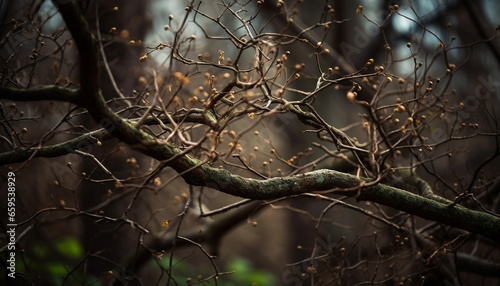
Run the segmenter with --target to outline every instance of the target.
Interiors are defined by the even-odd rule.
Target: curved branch
[[[88,25],[74,0],[59,6],[60,12],[74,39],[80,53],[80,69],[82,96],[83,105],[87,108],[94,119],[104,125],[109,132],[135,149],[143,153],[166,163],[180,174],[188,184],[213,188],[226,193],[241,197],[255,199],[270,199],[305,193],[326,190],[348,188],[352,190],[341,194],[352,196],[356,196],[358,200],[368,200],[392,207],[411,214],[483,235],[496,241],[500,241],[500,219],[489,214],[468,209],[459,205],[452,206],[434,201],[397,188],[381,184],[367,184],[367,180],[363,180],[353,175],[331,170],[319,170],[298,175],[260,180],[246,178],[232,174],[228,170],[214,168],[183,152],[176,146],[170,143],[161,141],[142,131],[131,122],[125,120],[111,110],[106,104],[100,92],[98,72],[99,68],[98,53],[96,43]]]
[[[99,73],[100,69],[99,64],[99,55],[96,40],[80,8],[74,0],[63,3],[53,2],[58,8],[61,15],[78,48],[80,60],[80,81],[81,95],[79,99],[82,106],[86,108],[93,119],[115,136],[126,143],[133,146],[148,145],[156,142],[156,138],[139,129],[133,122],[125,120],[113,111],[106,103],[100,88]]]
[[[112,138],[104,129],[100,129],[67,141],[49,146],[39,147],[33,147],[26,149],[18,149],[2,153],[0,153],[0,165],[22,162],[34,157],[45,157],[50,158],[62,156],[71,153],[75,150],[97,143],[97,140],[102,141]]]
[[[479,275],[491,277],[500,277],[500,264],[496,262],[488,261],[472,255],[464,253],[457,253],[457,267],[462,270]]]
[[[170,233],[165,236],[158,236],[154,235],[151,242],[147,244],[147,249],[143,247],[134,259],[129,262],[129,265],[134,265],[135,269],[140,269],[147,260],[151,258],[152,252],[159,252],[163,250],[168,249],[176,242],[176,247],[181,247],[185,245],[190,245],[187,241],[180,239],[178,235],[202,243],[208,243],[209,245],[211,254],[218,255],[218,249],[222,240],[226,235],[229,232],[247,219],[250,215],[255,214],[261,210],[262,201],[254,201],[239,208],[235,211],[221,216],[209,224],[204,226],[202,232],[198,226],[180,234],[176,233]]]
[[[72,153],[73,151],[90,145],[97,144],[97,140],[102,142],[114,138],[106,129],[102,128],[57,144],[46,146],[41,146],[25,148],[17,148],[17,149],[0,153],[0,165],[19,163],[32,158],[41,158],[39,157],[52,158],[62,156]],[[181,120],[188,122],[204,124],[209,124],[201,111],[192,109],[175,115],[173,119],[177,122]],[[149,117],[144,120],[143,124],[148,125],[154,125],[160,122],[167,124],[170,122],[165,118],[157,118]],[[18,101],[17,97],[14,101]]]
[[[459,205],[452,206],[408,192],[404,190],[379,183],[371,186],[363,187],[366,180],[362,180],[353,175],[331,170],[319,170],[287,177],[277,177],[265,180],[259,180],[241,177],[230,173],[226,170],[212,168],[204,164],[198,169],[183,176],[187,183],[195,185],[202,185],[211,187],[226,193],[241,197],[255,199],[271,199],[305,193],[339,188],[346,189],[359,187],[359,189],[341,193],[348,196],[356,197],[358,201],[370,201],[385,205],[420,217],[483,235],[496,241],[500,241],[500,218],[491,215],[486,213],[469,209]]]
[[[71,89],[59,86],[51,85],[27,89],[12,88],[6,87],[0,87],[0,98],[3,99],[18,101],[30,101],[53,100],[75,103],[75,104],[80,105],[80,89]]]

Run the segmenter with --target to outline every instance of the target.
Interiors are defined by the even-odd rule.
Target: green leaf
[[[55,244],[56,248],[60,253],[68,258],[79,258],[83,256],[84,251],[81,245],[76,239],[72,238],[65,238],[60,240]]]
[[[51,277],[61,277],[67,274],[68,270],[60,263],[56,262],[52,263],[50,263],[46,265],[48,273],[49,273]]]
[[[234,276],[230,276],[234,282],[238,285],[246,285],[265,286],[269,285],[270,286],[277,284],[277,277],[268,271],[255,269],[250,260],[242,258],[238,258],[230,262],[228,265],[229,270],[235,272]]]

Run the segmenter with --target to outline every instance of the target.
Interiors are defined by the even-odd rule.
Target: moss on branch
[[[361,187],[357,190],[342,192],[343,195],[354,196],[360,201],[364,200],[379,203],[423,218],[442,223],[472,232],[481,234],[496,241],[500,241],[500,218],[486,213],[469,209],[459,205],[446,204],[408,192],[404,190],[379,183],[368,187],[363,187],[363,183],[367,180],[362,180],[353,175],[332,170],[319,170],[293,176],[272,178],[265,180],[258,180],[239,176],[230,173],[226,170],[212,168],[208,166],[202,166],[204,171],[201,178],[196,174],[189,173],[184,175],[186,182],[195,185],[202,185],[211,187],[226,193],[241,197],[255,199],[272,199],[310,192],[328,190],[338,188],[352,188]]]
[[[489,214],[468,209],[459,205],[451,206],[393,187],[381,184],[369,185],[363,180],[353,175],[332,170],[319,170],[298,175],[260,180],[242,177],[231,173],[226,170],[214,168],[181,151],[178,147],[172,144],[159,141],[155,138],[139,129],[134,124],[123,119],[112,111],[106,104],[100,92],[98,78],[99,65],[96,44],[88,25],[74,0],[60,6],[60,11],[76,43],[80,53],[82,100],[83,104],[96,121],[101,123],[108,131],[132,147],[145,154],[163,161],[167,161],[168,165],[180,173],[188,184],[210,187],[226,193],[241,197],[255,199],[271,199],[312,192],[338,188],[351,190],[341,194],[345,195],[356,196],[358,200],[368,200],[392,207],[411,214],[483,235],[500,242],[500,219]]]

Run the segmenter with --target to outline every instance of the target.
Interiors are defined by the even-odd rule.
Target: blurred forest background
[[[241,176],[258,179],[293,175],[324,168],[373,179],[425,197],[433,190],[434,200],[466,206],[499,219],[500,183],[500,79],[499,2],[491,0],[381,1],[236,1],[96,0],[77,2],[97,40],[100,60],[100,88],[108,105],[121,117],[145,124],[144,130],[160,139],[173,142],[193,156]],[[17,100],[3,91],[0,95],[0,181],[2,233],[7,230],[7,172],[16,172],[17,280],[18,285],[464,285],[500,285],[500,241],[368,200],[358,201],[354,194],[323,190],[257,201],[230,195],[209,187],[189,184],[175,170],[104,131],[85,109],[69,100]],[[0,1],[0,87],[26,89],[54,85],[70,89],[79,87],[81,80],[79,51],[56,6],[70,1]],[[223,94],[213,111],[221,130],[208,130],[195,111],[206,109],[216,94]],[[320,120],[313,125],[284,107],[296,104]],[[329,123],[351,139],[339,144],[323,126]],[[60,144],[75,139],[70,149],[44,153],[43,147]],[[193,114],[193,122],[175,121],[176,116]],[[1,237],[2,258],[7,258],[6,237]],[[234,75],[241,82],[225,91]],[[174,119],[161,122],[168,113]],[[253,86],[244,86],[260,76]]]

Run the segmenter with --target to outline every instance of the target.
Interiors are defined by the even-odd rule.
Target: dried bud
[[[358,93],[350,91],[348,92],[347,93],[347,98],[350,103],[355,103],[355,101],[357,94]]]

